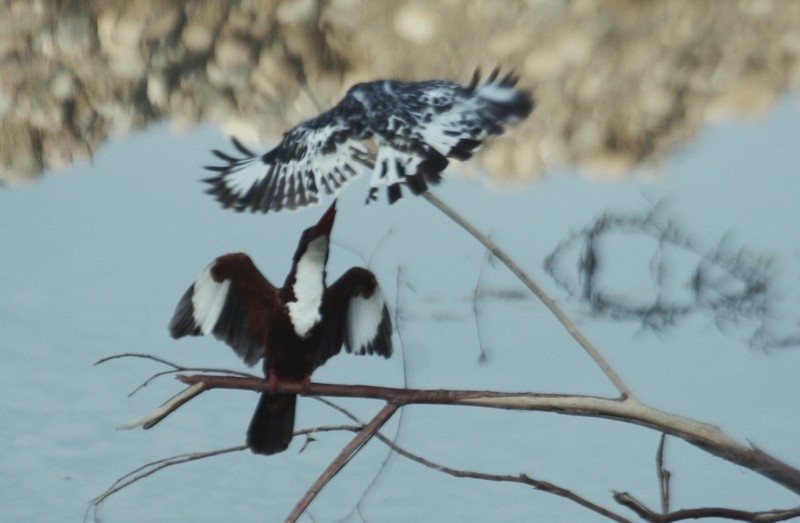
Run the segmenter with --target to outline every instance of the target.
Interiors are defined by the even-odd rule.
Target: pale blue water
[[[222,252],[246,250],[270,279],[282,283],[300,231],[318,218],[324,207],[279,215],[240,215],[222,210],[202,191],[200,166],[212,160],[208,148],[225,146],[225,138],[207,127],[179,137],[162,126],[106,145],[89,164],[49,175],[33,186],[0,191],[0,351],[0,521],[74,521],[82,518],[88,501],[125,473],[145,463],[169,455],[241,444],[257,396],[251,393],[214,391],[198,398],[151,431],[115,431],[115,427],[150,411],[180,388],[171,378],[160,379],[130,399],[126,394],[161,367],[151,362],[124,360],[93,367],[98,358],[122,352],[146,352],[187,365],[245,369],[230,350],[213,339],[170,340],[166,327],[178,298],[206,264]],[[758,352],[746,346],[752,326],[742,325],[722,335],[707,318],[698,317],[661,336],[639,332],[636,324],[593,320],[545,275],[541,262],[568,232],[582,228],[605,210],[643,211],[661,200],[691,235],[712,243],[731,230],[740,244],[775,257],[786,299],[784,328],[793,329],[799,282],[800,109],[795,99],[785,99],[764,120],[714,126],[660,167],[657,177],[642,176],[621,183],[598,183],[572,175],[554,176],[524,189],[496,191],[474,182],[450,179],[435,192],[507,248],[569,311],[644,402],[715,424],[795,465],[800,465],[799,349]],[[474,309],[471,299],[480,274],[482,289],[521,289],[504,268],[486,263],[480,246],[422,199],[406,199],[394,206],[363,206],[364,180],[347,190],[340,201],[328,278],[367,258],[397,311],[403,346],[391,361],[339,355],[314,375],[317,381],[423,387],[516,390],[614,395],[612,387],[537,301],[483,296]],[[623,514],[610,499],[610,490],[629,491],[655,509],[659,507],[654,458],[658,433],[601,420],[461,408],[412,407],[403,414],[397,442],[411,451],[451,466],[498,473],[523,473],[562,485]],[[365,449],[311,506],[312,521],[519,521],[593,521],[599,518],[569,502],[520,486],[451,478],[393,455],[375,441]],[[284,454],[265,459],[243,452],[163,471],[112,497],[99,511],[103,521],[270,521],[282,519],[350,435],[323,435],[300,455],[301,438]],[[676,440],[669,440],[667,463],[672,472],[674,508],[716,505],[765,510],[798,504],[795,494]],[[339,415],[309,399],[300,399],[298,427],[345,423]],[[354,410],[364,418],[377,411],[377,403],[354,402]],[[479,365],[478,328],[488,364]],[[399,426],[392,421],[385,433],[394,434]]]

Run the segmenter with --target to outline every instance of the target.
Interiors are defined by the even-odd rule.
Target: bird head
[[[333,226],[336,214],[336,199],[333,202],[320,219],[317,224],[309,228],[311,239],[321,236],[329,237]]]
[[[336,213],[336,199],[322,216],[316,224],[303,231],[294,258],[295,264],[308,252],[310,247],[314,250],[323,250],[325,259],[327,258],[327,254],[330,236],[334,222]]]

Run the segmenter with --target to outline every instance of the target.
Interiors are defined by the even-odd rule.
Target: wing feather
[[[233,145],[243,156],[238,158],[220,151],[212,151],[226,165],[206,167],[217,174],[204,180],[212,186],[207,190],[225,207],[231,207],[238,211],[266,212],[287,209],[292,210],[318,203],[320,198],[319,189],[325,174],[335,172],[343,175],[340,183],[335,186],[328,185],[330,195],[336,195],[343,185],[361,172],[359,154],[366,154],[366,149],[361,141],[368,137],[362,122],[354,126],[353,121],[364,120],[358,103],[346,97],[337,107],[315,118],[299,124],[285,135],[279,145],[262,156],[256,156],[233,137]]]
[[[499,69],[495,69],[483,84],[479,85],[480,74],[477,70],[470,83],[465,87],[453,82],[440,80],[411,83],[396,81],[374,82],[357,87],[361,92],[359,97],[373,104],[366,109],[373,122],[385,122],[383,127],[372,129],[379,148],[370,183],[369,202],[381,187],[387,187],[390,204],[401,197],[400,184],[406,184],[415,195],[426,191],[429,184],[437,184],[441,179],[441,173],[448,165],[448,158],[467,160],[479,149],[486,137],[503,134],[505,127],[527,117],[533,109],[533,99],[529,93],[515,88],[518,79],[512,72],[500,78]]]
[[[177,306],[168,329],[174,338],[212,334],[230,346],[249,366],[253,366],[265,353],[269,321],[278,306],[278,291],[258,270],[248,255],[241,253],[234,253],[219,257],[205,269],[184,294]]]
[[[323,364],[331,357],[339,353],[342,346],[348,351],[358,355],[375,354],[388,358],[392,353],[392,344],[391,340],[392,330],[390,314],[373,273],[366,269],[354,267],[350,269],[328,288],[323,299],[323,314],[324,322],[321,347],[315,359],[314,368]]]

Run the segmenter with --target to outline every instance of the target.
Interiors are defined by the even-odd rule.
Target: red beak
[[[330,236],[331,231],[334,223],[336,212],[336,200],[334,200],[332,204],[322,216],[318,222],[314,227],[314,237],[322,235]]]

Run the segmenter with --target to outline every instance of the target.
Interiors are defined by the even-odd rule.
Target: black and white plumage
[[[174,338],[211,334],[228,344],[250,367],[262,359],[265,374],[273,388],[281,381],[301,381],[309,384],[311,373],[344,347],[355,354],[376,354],[388,358],[392,352],[390,316],[374,274],[367,269],[352,267],[330,286],[325,285],[325,268],[328,256],[329,238],[336,211],[335,202],[315,225],[306,229],[300,239],[290,271],[282,288],[276,288],[259,271],[245,253],[227,254],[218,258],[204,270],[179,301],[168,329]],[[268,455],[285,450],[292,439],[296,402],[296,394],[265,394],[261,396],[248,430],[247,443],[253,452]]]
[[[204,180],[212,186],[208,191],[226,208],[265,212],[299,208],[318,203],[322,194],[334,196],[366,167],[373,170],[367,202],[375,200],[380,189],[386,187],[390,204],[401,198],[401,186],[406,185],[415,195],[425,192],[430,184],[438,184],[450,158],[466,160],[480,147],[485,138],[502,134],[506,125],[515,123],[529,115],[535,105],[530,93],[515,89],[518,78],[511,73],[500,78],[496,69],[482,85],[477,70],[468,86],[444,80],[413,82],[383,80],[354,85],[338,105],[313,119],[303,122],[285,134],[280,145],[259,157],[233,138],[233,144],[242,156],[236,157],[217,150],[212,152],[226,164],[206,168],[219,174]],[[371,139],[377,148],[375,155],[363,143]]]

